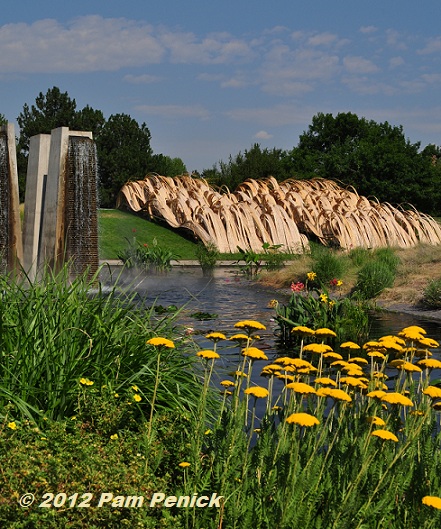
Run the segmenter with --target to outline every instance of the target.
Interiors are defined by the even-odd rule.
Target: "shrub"
[[[219,251],[215,243],[210,241],[205,245],[201,242],[197,245],[196,250],[196,255],[204,275],[208,275],[212,274],[220,255]]]
[[[312,269],[317,275],[317,280],[323,285],[327,285],[332,279],[341,277],[345,270],[345,264],[344,259],[336,254],[331,250],[326,249],[314,254],[312,260]]]
[[[354,290],[364,299],[372,299],[376,297],[386,288],[392,287],[395,279],[395,273],[387,263],[375,260],[366,263],[358,272],[357,283]]]
[[[436,279],[429,282],[424,291],[422,302],[428,307],[435,309],[441,309],[441,277],[440,279]]]

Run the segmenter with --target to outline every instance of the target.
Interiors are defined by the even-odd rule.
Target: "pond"
[[[132,275],[122,274],[118,282],[121,288],[136,292],[147,304],[168,309],[171,305],[181,309],[178,320],[184,333],[186,329],[194,329],[194,338],[202,348],[212,348],[212,343],[203,337],[210,331],[219,331],[229,336],[235,332],[234,325],[238,320],[249,319],[260,321],[267,327],[266,331],[260,332],[259,348],[265,351],[271,361],[279,355],[276,346],[277,324],[274,318],[274,310],[268,306],[271,299],[277,299],[282,303],[289,298],[290,290],[278,291],[265,287],[244,277],[236,267],[217,267],[212,277],[204,277],[199,267],[174,267],[168,274],[143,275],[136,278]],[[384,335],[397,333],[403,328],[410,325],[418,325],[426,329],[428,336],[441,343],[441,322],[400,313],[380,312],[372,315],[370,337],[374,339]],[[219,364],[229,371],[237,366],[239,359],[239,349],[230,344],[225,347],[225,342],[221,342],[222,360]],[[120,269],[113,268],[111,277],[104,278],[103,282],[114,280]],[[200,317],[214,315],[212,319],[198,319],[193,316],[198,312]],[[440,349],[433,350],[434,358],[440,358]]]

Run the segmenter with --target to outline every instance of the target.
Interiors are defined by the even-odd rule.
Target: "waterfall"
[[[65,218],[66,236],[65,258],[71,261],[75,273],[80,274],[89,268],[89,273],[93,274],[98,268],[98,228],[97,205],[97,183],[98,175],[96,145],[90,138],[77,136],[69,136],[68,159],[65,186]]]
[[[9,163],[7,136],[4,132],[0,132],[0,273],[4,273],[7,269],[8,265],[10,249],[10,224],[9,220],[10,210],[10,186]]]

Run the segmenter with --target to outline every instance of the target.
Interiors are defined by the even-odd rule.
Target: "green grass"
[[[100,259],[117,259],[119,253],[128,247],[128,240],[133,241],[134,236],[141,244],[148,243],[150,245],[155,237],[159,244],[164,247],[172,249],[175,254],[179,255],[179,259],[184,260],[195,260],[197,244],[190,241],[180,235],[175,231],[132,214],[118,210],[102,209],[99,212],[99,251]]]

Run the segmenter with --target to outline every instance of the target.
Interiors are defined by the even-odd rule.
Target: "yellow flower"
[[[372,436],[375,436],[384,440],[391,440],[395,442],[398,442],[398,438],[391,432],[387,430],[379,429],[380,430],[376,430],[371,433]]]
[[[328,296],[326,294],[322,294],[319,296],[321,301],[325,303],[328,302]]]
[[[248,357],[251,359],[268,360],[268,358],[265,353],[261,350],[255,347],[250,347],[243,349],[243,350],[241,354],[244,356]]]
[[[330,353],[325,353],[323,356],[324,359],[341,360],[343,359],[342,355],[339,354],[334,352],[328,352]]]
[[[118,438],[118,434],[114,434],[110,436],[110,439],[113,440],[117,440]]]
[[[239,341],[246,340],[244,341],[248,340],[248,336],[245,334],[238,333],[240,334],[236,334],[230,337],[229,340]]]
[[[441,509],[441,498],[433,496],[426,496],[422,498],[422,503],[425,505],[436,508],[437,509]]]
[[[365,358],[359,357],[355,357],[348,359],[349,364],[350,363],[363,364],[367,364],[369,363]]]
[[[136,392],[139,392],[140,391],[138,387],[139,386],[134,385],[133,387],[132,385],[132,390]]]
[[[328,377],[319,377],[321,378],[316,378],[315,383],[318,384],[329,386],[337,386],[337,383],[332,379]]]
[[[210,339],[214,341],[222,340],[226,340],[227,339],[225,335],[223,333],[217,332],[211,332],[205,336],[205,338]]]
[[[423,394],[427,395],[432,398],[441,398],[441,389],[435,386],[428,386],[424,391],[423,389]]]
[[[410,362],[404,362],[404,363],[398,366],[397,365],[397,369],[403,370],[407,372],[422,372],[422,369],[416,365],[415,365]]]
[[[312,281],[316,279],[317,275],[315,272],[312,271],[307,273],[307,279],[310,281]]]
[[[338,280],[336,284],[337,287],[339,287],[343,285],[343,281],[342,280]]]
[[[244,390],[245,394],[254,396],[256,399],[259,398],[264,398],[268,397],[269,393],[267,389],[259,386],[254,386],[256,387],[251,387]]]
[[[346,402],[352,402],[352,398],[344,391],[340,389],[332,388],[328,388],[324,387],[326,388],[319,388],[317,391],[317,395],[321,397],[329,397],[335,400],[338,400]]]
[[[261,323],[253,320],[244,320],[238,322],[233,326],[236,328],[244,328],[258,330],[266,330],[266,326]]]
[[[213,432],[209,429],[207,429],[204,433],[204,435],[209,435]]]
[[[334,331],[328,328],[320,328],[315,331],[315,335],[321,337],[336,337],[337,335]]]
[[[119,396],[118,392],[117,394],[116,392],[114,395],[115,398],[118,398]]]
[[[372,358],[379,358],[383,360],[387,359],[386,358],[386,356],[382,353],[379,351],[371,350],[373,351],[368,352],[367,355],[368,356]]]
[[[184,462],[186,461],[179,463],[179,466],[183,468],[186,468],[190,466],[190,463],[188,462]]]
[[[381,400],[386,394],[386,392],[382,390],[376,390],[368,393],[367,394],[368,397],[372,398],[376,398]]]
[[[315,334],[315,331],[305,326],[297,326],[291,329],[291,331],[292,334],[303,336],[311,336]]]
[[[146,344],[152,345],[158,347],[163,346],[169,348],[175,348],[174,342],[173,341],[166,338],[160,337],[154,337],[148,340],[147,340]]]
[[[136,394],[133,396],[133,400],[137,401],[135,402],[139,402],[143,399],[142,398],[140,395]]]
[[[16,430],[17,428],[17,424],[13,421],[14,422],[9,422],[7,425],[7,427],[13,430]]]
[[[441,369],[441,361],[435,359],[429,358],[425,359],[423,359],[417,362],[418,365],[430,369]]]
[[[304,345],[303,351],[304,351],[321,354],[332,352],[332,349],[329,345],[325,344],[312,343],[305,346]]]
[[[356,378],[352,376],[348,376],[344,377],[341,377],[340,381],[342,384],[354,387],[358,387],[362,389],[367,389],[367,386],[363,382]]]
[[[295,392],[297,393],[306,394],[316,394],[316,390],[311,386],[305,383],[299,382],[293,382],[286,385],[286,388],[291,389]]]
[[[224,380],[220,382],[221,385],[225,387],[228,387],[235,386],[235,383],[232,381],[228,380]]]
[[[340,343],[340,348],[356,349],[360,349],[360,347],[357,343],[350,341],[348,341],[341,344]]]
[[[230,372],[228,375],[240,378],[238,377],[244,377],[248,376],[244,372],[236,370],[237,371]]]
[[[216,359],[220,358],[219,354],[214,351],[210,350],[202,350],[197,353],[197,356],[201,357],[207,360],[212,359]]]
[[[309,427],[320,424],[320,421],[314,416],[307,413],[292,413],[286,420],[287,423],[292,424],[297,424],[303,426]]]
[[[384,420],[379,417],[376,416],[372,416],[367,418],[367,421],[372,424],[376,426],[385,426],[386,424]]]
[[[392,393],[387,393],[380,399],[384,402],[391,404],[398,404],[404,406],[413,406],[414,404],[409,398],[405,396],[400,393],[394,392],[390,392]]]
[[[90,386],[94,384],[94,382],[86,378],[81,378],[79,381],[80,384],[85,385],[86,385]]]

